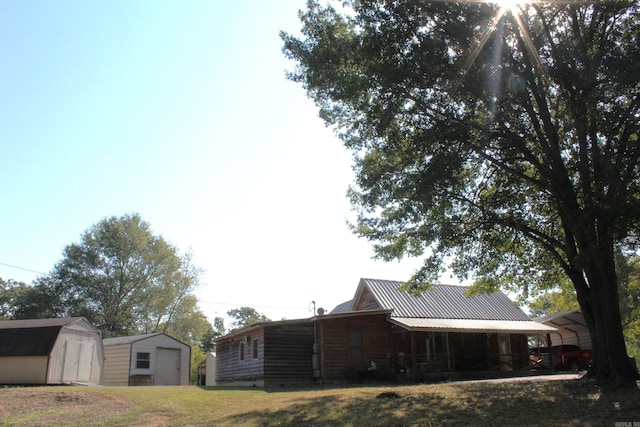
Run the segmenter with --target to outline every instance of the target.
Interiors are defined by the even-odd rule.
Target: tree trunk
[[[592,283],[591,288],[593,302],[592,306],[595,326],[595,331],[591,332],[593,342],[597,343],[597,350],[595,354],[595,375],[599,382],[618,386],[627,384],[634,385],[638,375],[627,355],[620,315],[617,287],[616,282],[597,282],[598,278],[588,280]],[[595,275],[602,276],[599,272],[589,272],[588,277]]]
[[[591,258],[587,265],[583,274],[570,275],[576,289],[580,306],[591,335],[593,348],[593,359],[592,373],[600,384],[604,386],[624,387],[626,386],[635,387],[639,374],[628,358],[622,328],[613,250],[609,251],[600,251],[600,256]]]

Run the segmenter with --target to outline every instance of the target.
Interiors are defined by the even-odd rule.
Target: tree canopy
[[[199,284],[200,270],[193,265],[190,254],[180,255],[176,249],[161,237],[153,234],[148,223],[135,213],[118,217],[109,217],[97,223],[83,234],[80,242],[68,245],[64,250],[63,259],[57,263],[50,274],[37,280],[32,287],[19,288],[21,295],[15,299],[11,318],[35,318],[65,316],[84,316],[107,337],[156,332],[165,332],[180,340],[190,344],[196,343],[206,350],[210,349],[210,343],[203,343],[212,332],[212,326],[197,306],[197,299],[193,293]]]
[[[227,313],[228,316],[235,320],[230,324],[231,331],[239,329],[243,327],[252,325],[257,323],[271,321],[267,316],[263,314],[258,312],[255,308],[251,307],[244,306],[235,309],[229,310]]]
[[[493,3],[467,2],[357,0],[342,2],[339,10],[310,0],[301,15],[302,36],[282,33],[285,55],[298,64],[288,77],[301,83],[320,109],[320,114],[353,152],[356,181],[349,193],[356,215],[353,231],[371,241],[378,257],[386,261],[410,255],[425,257],[424,265],[407,283],[414,289],[436,281],[447,267],[462,279],[473,279],[479,289],[492,290],[501,287],[527,294],[544,288],[565,276],[571,281],[594,342],[594,371],[601,382],[621,385],[635,383],[636,372],[628,362],[622,332],[614,254],[618,247],[635,248],[640,222],[640,145],[638,138],[640,114],[640,24],[637,1],[583,2],[527,2],[508,10]]]

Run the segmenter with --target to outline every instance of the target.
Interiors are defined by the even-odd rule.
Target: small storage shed
[[[69,384],[73,383],[90,384],[100,384],[103,366],[103,349],[100,331],[91,325],[84,317],[64,318],[0,321],[0,384]]]
[[[191,350],[188,345],[164,333],[153,333],[149,334],[103,339],[105,359],[102,385],[110,386],[145,385],[189,385],[190,379],[190,364]]]
[[[216,379],[215,381],[216,371],[216,353],[209,353],[205,359],[198,364],[198,385],[203,386],[212,386],[216,385]]]

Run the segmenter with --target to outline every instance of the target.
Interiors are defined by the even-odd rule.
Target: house
[[[189,385],[190,379],[190,365],[191,349],[188,345],[177,340],[164,333],[152,333],[148,334],[103,339],[105,359],[102,385],[111,386],[144,385]]]
[[[220,384],[226,381],[257,385],[302,383],[311,381],[333,383],[366,380],[421,381],[446,375],[519,370],[529,368],[527,336],[544,335],[557,330],[553,327],[533,321],[502,292],[469,296],[465,286],[437,285],[418,295],[401,290],[402,283],[397,281],[361,279],[352,300],[341,304],[329,313],[306,319],[260,323],[216,339],[217,369],[216,382]]]
[[[91,384],[100,384],[103,367],[103,349],[100,331],[91,325],[84,317],[64,318],[0,321],[0,384],[70,384],[74,383]]]
[[[264,387],[287,385],[312,384],[312,349],[314,342],[314,325],[310,318],[293,320],[262,322],[237,330],[215,340],[216,350],[216,368],[215,381],[216,385],[255,386]]]
[[[582,350],[592,349],[592,343],[590,333],[583,316],[580,311],[575,310],[573,311],[564,312],[533,318],[536,322],[556,328],[557,329],[549,334],[551,346],[562,345],[576,345]]]
[[[370,376],[392,379],[422,380],[448,373],[467,375],[472,372],[489,371],[509,371],[529,368],[527,336],[555,332],[553,327],[534,322],[502,292],[467,296],[468,287],[451,285],[434,285],[431,289],[416,295],[401,289],[402,282],[383,280],[361,279],[353,299],[349,303],[340,305],[328,315],[316,317],[319,362],[315,376],[327,383]]]
[[[211,386],[216,385],[215,379],[216,377],[216,353],[209,353],[205,359],[201,361],[198,365],[198,379],[197,384],[200,386]]]

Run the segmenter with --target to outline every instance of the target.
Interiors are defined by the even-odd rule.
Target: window
[[[149,369],[150,367],[150,353],[146,352],[140,352],[136,353],[136,368],[141,369]]]
[[[256,359],[258,358],[258,340],[256,337],[253,341],[253,358]]]
[[[241,342],[239,347],[240,359],[241,361],[244,360],[245,347],[245,343],[243,342]]]

